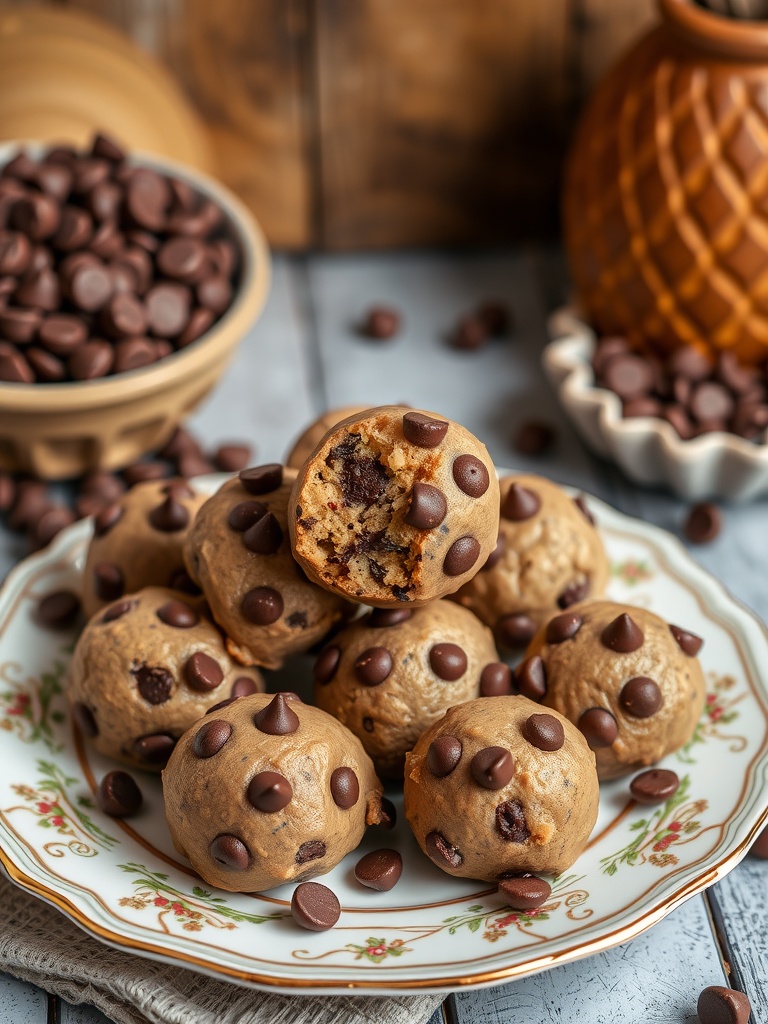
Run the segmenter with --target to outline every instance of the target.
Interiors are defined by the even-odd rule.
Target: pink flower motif
[[[366,951],[369,955],[376,956],[386,955],[386,947],[381,945],[374,947],[368,947]]]
[[[30,700],[30,695],[25,693],[21,693],[16,695],[16,704],[23,707],[29,704]]]
[[[53,825],[58,826],[62,826],[64,823],[64,819],[59,815],[55,815],[50,818]]]
[[[715,703],[717,699],[717,695],[713,693],[709,693],[706,698],[706,703],[711,705]]]
[[[674,821],[668,825],[669,831],[675,832],[679,832],[682,828],[682,824],[678,821]]]
[[[712,721],[716,721],[722,716],[723,712],[723,708],[718,706],[713,709],[710,716]]]
[[[166,898],[161,896],[157,896],[153,901],[155,906],[162,907],[166,906],[170,901]]]
[[[509,924],[517,922],[518,918],[518,915],[513,913],[499,919],[495,923],[495,928],[504,928]]]
[[[24,713],[23,709],[18,707],[12,706],[7,709],[7,715],[18,716]]]
[[[171,904],[171,908],[174,912],[177,915],[184,912],[184,907],[177,901]]]
[[[47,814],[53,809],[53,805],[47,802],[38,802],[36,806],[41,814]]]

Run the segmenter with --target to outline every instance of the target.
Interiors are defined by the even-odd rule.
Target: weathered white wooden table
[[[441,411],[466,425],[486,443],[496,464],[542,473],[590,491],[623,510],[678,533],[686,508],[669,495],[638,490],[610,466],[591,457],[571,432],[539,368],[547,312],[564,299],[563,277],[557,258],[546,254],[445,256],[430,254],[340,257],[276,258],[271,298],[261,320],[241,348],[218,389],[192,419],[192,426],[211,442],[252,438],[260,461],[280,460],[304,425],[326,407],[402,402]],[[707,985],[730,983],[748,993],[753,1005],[753,1024],[768,1024],[768,861],[747,860],[707,893],[690,900],[653,929],[626,946],[495,989],[448,998],[441,1012],[448,1024],[524,1024],[567,1021],[582,1024],[672,1024],[695,1021],[696,996]],[[768,616],[768,502],[726,509],[724,532],[711,546],[692,550],[695,558],[723,580],[733,593],[763,617]],[[92,1008],[58,1003],[42,991],[0,974],[0,1024],[104,1024],[106,1018]],[[486,298],[500,298],[514,307],[517,325],[511,337],[475,353],[459,353],[446,345],[446,334],[459,316]],[[353,326],[369,303],[392,303],[404,313],[404,329],[396,341],[376,343],[356,337]],[[516,425],[531,415],[559,427],[559,439],[551,453],[536,460],[517,456],[511,443]],[[0,577],[23,553],[23,543],[6,533],[0,534]]]

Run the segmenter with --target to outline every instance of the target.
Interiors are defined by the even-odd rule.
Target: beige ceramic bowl
[[[265,237],[247,209],[229,190],[205,175],[165,159],[139,155],[131,161],[178,177],[220,205],[240,257],[240,282],[230,309],[207,333],[186,348],[150,366],[93,381],[52,384],[20,384],[0,382],[0,468],[31,473],[45,479],[60,479],[78,476],[94,469],[116,469],[134,462],[149,450],[162,446],[177,425],[211,390],[264,305],[270,281],[269,252]],[[0,145],[0,164],[5,163],[21,144]],[[34,155],[40,144],[23,144]]]

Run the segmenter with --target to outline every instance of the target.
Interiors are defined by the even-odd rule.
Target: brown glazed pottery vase
[[[730,20],[698,7],[690,0],[658,0],[663,21],[626,54],[601,83],[582,115],[566,166],[564,190],[564,226],[567,254],[582,310],[600,334],[624,334],[637,347],[664,353],[688,343],[709,354],[729,348],[746,364],[768,359],[768,22]]]

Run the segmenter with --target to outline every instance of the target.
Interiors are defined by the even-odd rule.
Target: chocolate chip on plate
[[[701,992],[697,1004],[697,1013],[701,1024],[748,1024],[751,1012],[751,1005],[748,997],[742,992],[723,986],[714,985],[706,988]]]
[[[70,590],[59,590],[48,594],[39,601],[37,608],[36,617],[38,622],[45,627],[53,629],[64,629],[71,625],[78,616],[81,606],[79,597]]]
[[[684,525],[684,534],[691,543],[698,544],[705,544],[710,542],[718,536],[722,527],[722,515],[720,509],[711,502],[703,502],[695,505],[690,509]]]
[[[334,927],[341,915],[341,907],[338,899],[328,887],[316,882],[305,882],[298,885],[293,894],[291,901],[291,912],[294,922],[303,928],[313,931],[325,931]]]
[[[652,805],[664,802],[673,796],[679,787],[680,781],[676,773],[666,769],[653,768],[645,771],[636,776],[630,783],[630,793],[638,803],[645,805]]]
[[[523,874],[509,878],[502,879],[499,883],[499,893],[506,901],[508,906],[514,910],[525,911],[537,909],[547,902],[551,894],[551,886],[545,880],[530,874]]]
[[[379,849],[364,855],[356,864],[354,870],[355,877],[363,886],[378,891],[390,891],[396,884],[401,876],[403,864],[401,853],[393,849]]]
[[[104,812],[114,817],[127,817],[136,814],[142,805],[143,799],[141,791],[133,776],[126,771],[114,770],[105,775],[100,782],[97,793],[98,804]]]

